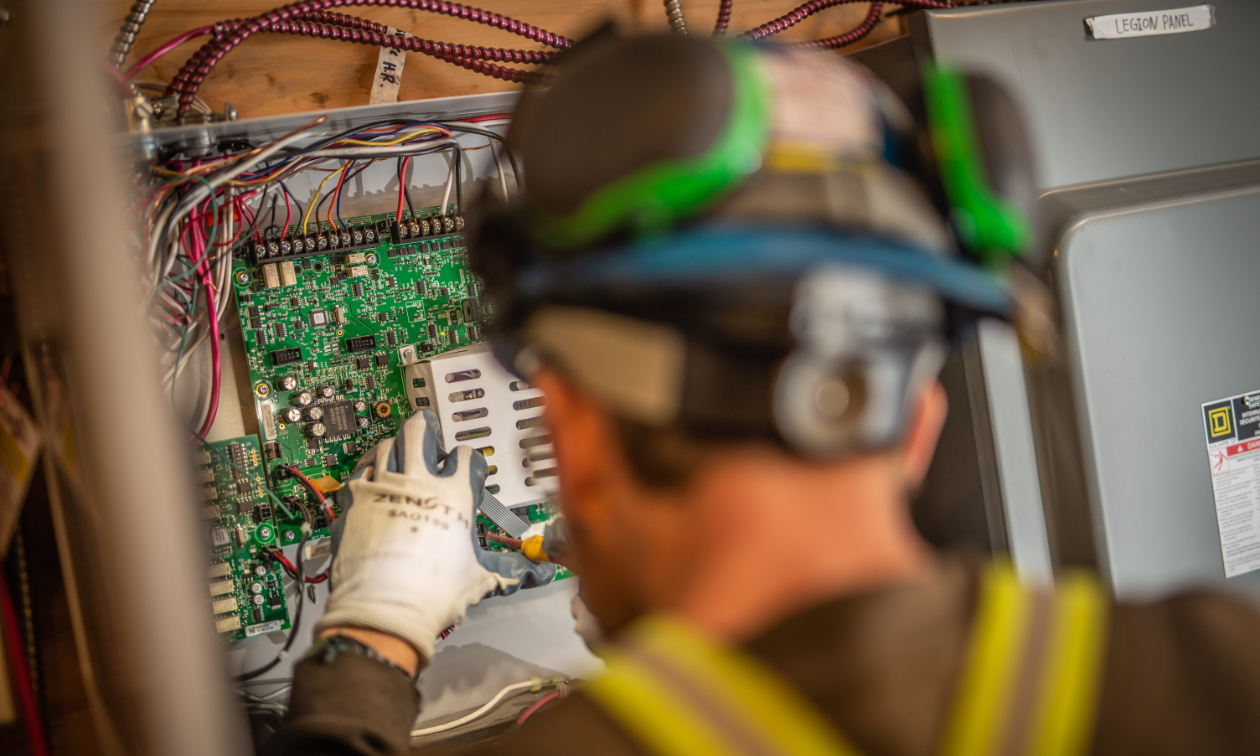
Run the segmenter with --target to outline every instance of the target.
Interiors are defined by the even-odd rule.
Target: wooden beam
[[[287,35],[257,34],[226,56],[202,85],[199,95],[215,111],[229,103],[245,118],[368,104],[368,90],[376,65],[377,47]],[[666,30],[665,15],[660,0],[481,0],[482,7],[575,39],[609,19],[635,31]],[[252,17],[278,6],[256,0],[232,0],[210,3],[200,0],[157,0],[128,58],[127,66],[184,31],[229,19]],[[417,36],[454,43],[541,50],[540,44],[478,23],[408,9],[346,6],[336,10],[399,28]],[[520,85],[496,80],[418,53],[408,53],[399,99],[408,100],[508,90]],[[838,34],[856,26],[866,16],[868,4],[860,3],[827,9],[780,35],[783,40],[812,39]],[[737,34],[788,12],[800,3],[780,0],[735,0],[729,34]],[[137,80],[168,82],[204,40],[187,42],[137,76]],[[711,32],[719,0],[684,0],[688,25],[694,35]],[[108,0],[103,9],[108,18],[100,33],[102,51],[107,50],[131,4],[131,0]],[[901,34],[899,18],[888,18],[854,49]]]

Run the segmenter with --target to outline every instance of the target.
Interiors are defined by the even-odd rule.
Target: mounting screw
[[[247,285],[250,281],[250,277],[247,271],[241,270],[236,273],[235,278],[238,284],[243,285]]]

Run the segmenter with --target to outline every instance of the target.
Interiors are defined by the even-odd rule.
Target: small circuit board
[[[264,556],[264,550],[276,543],[277,531],[273,509],[265,492],[266,483],[260,449],[255,435],[203,445],[195,453],[209,553],[208,567],[209,597],[220,637],[228,642],[290,628],[282,569],[279,563]]]

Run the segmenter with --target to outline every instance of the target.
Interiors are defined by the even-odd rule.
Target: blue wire
[[[340,212],[340,203],[342,196],[342,191],[337,191],[336,208],[336,212],[337,220],[343,224],[341,225],[348,227],[348,225],[342,220]],[[344,179],[349,177],[349,173],[355,162],[355,160],[351,160],[349,164],[344,169],[343,182]]]

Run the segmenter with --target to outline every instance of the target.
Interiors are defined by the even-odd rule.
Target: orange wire
[[[341,175],[330,199],[328,214],[328,220],[334,231],[338,228],[336,224],[333,220],[333,216],[335,207],[342,184],[346,176],[351,163],[349,162],[341,169]]]

